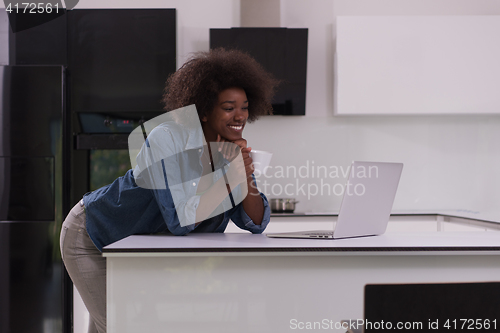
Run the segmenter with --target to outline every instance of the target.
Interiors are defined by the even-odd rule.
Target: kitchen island
[[[104,248],[104,254],[107,258],[108,332],[284,332],[300,330],[309,323],[322,323],[324,329],[334,332],[346,332],[338,326],[342,319],[363,319],[363,288],[366,283],[415,283],[478,282],[497,281],[500,277],[500,234],[491,221],[478,221],[465,217],[455,217],[457,222],[450,222],[450,216],[438,215],[433,222],[428,215],[421,215],[421,230],[404,230],[394,224],[411,222],[402,217],[397,217],[398,222],[390,222],[387,233],[381,236],[335,240],[272,239],[262,235],[252,235],[247,233],[195,234],[179,237],[164,235],[143,235],[131,236]]]

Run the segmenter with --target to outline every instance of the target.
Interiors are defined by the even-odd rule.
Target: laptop
[[[396,193],[403,167],[403,163],[373,162],[354,161],[351,165],[348,179],[344,187],[343,196],[336,225],[332,220],[332,230],[277,233],[268,233],[266,237],[279,238],[337,239],[379,235],[383,234],[386,230]]]

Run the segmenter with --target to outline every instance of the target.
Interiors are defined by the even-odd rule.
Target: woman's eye
[[[234,109],[232,108],[227,108],[223,110],[227,111],[231,111]]]

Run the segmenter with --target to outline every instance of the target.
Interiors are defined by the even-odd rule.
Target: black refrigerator
[[[63,147],[64,67],[60,66],[0,66],[0,333],[29,333],[62,332],[63,318],[63,295],[62,282],[64,275],[59,246],[59,234],[63,216],[63,169],[62,151]]]
[[[176,9],[86,9],[36,14],[10,12],[0,9],[0,66],[0,88],[0,333],[72,333],[73,286],[62,264],[59,246],[59,238],[62,221],[71,208],[90,189],[91,169],[91,152],[107,149],[127,151],[127,135],[136,126],[164,112],[160,101],[166,78],[176,69]]]

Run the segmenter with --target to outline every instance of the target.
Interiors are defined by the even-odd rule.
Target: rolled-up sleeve
[[[264,212],[261,224],[257,226],[252,219],[248,216],[243,207],[243,204],[241,203],[235,207],[232,211],[230,218],[239,228],[250,231],[251,233],[258,234],[262,233],[266,228],[270,221],[270,216],[271,210],[267,199],[265,195],[260,192],[260,195],[263,201],[264,207]]]

